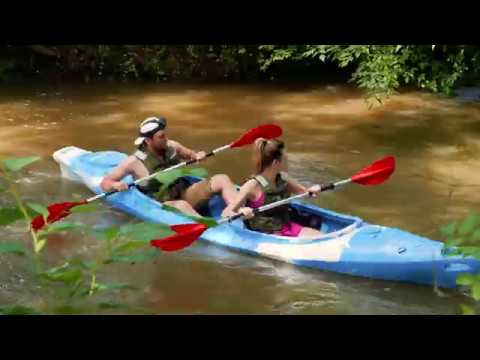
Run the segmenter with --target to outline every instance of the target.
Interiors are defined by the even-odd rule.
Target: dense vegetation
[[[0,49],[0,82],[21,78],[31,79],[35,78],[63,80],[80,79],[87,82],[96,79],[148,80],[159,81],[201,79],[216,80],[261,80],[303,78],[324,78],[333,72],[342,73],[359,87],[367,91],[368,96],[380,99],[393,93],[403,86],[410,86],[450,95],[456,86],[477,82],[480,68],[480,46],[446,45],[148,45],[92,45],[52,46],[34,45],[30,46],[5,46]]]

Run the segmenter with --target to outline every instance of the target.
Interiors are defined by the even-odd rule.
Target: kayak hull
[[[211,228],[202,234],[200,239],[235,250],[279,260],[299,266],[376,279],[431,285],[446,288],[454,288],[459,274],[480,272],[480,262],[473,258],[464,258],[460,256],[446,256],[443,243],[425,238],[399,229],[370,224],[357,217],[341,214],[295,200],[292,205],[299,210],[322,218],[322,231],[327,234],[317,239],[301,239],[258,233],[245,228],[241,220]],[[128,155],[113,151],[91,152],[71,146],[59,150],[54,153],[54,158],[60,165],[63,176],[71,180],[84,183],[90,190],[97,194],[102,192],[99,185],[104,175]],[[145,221],[170,225],[192,223],[191,219],[181,214],[165,210],[160,203],[150,198],[134,188],[132,190],[112,195],[104,199],[113,207]],[[223,200],[217,196],[208,203],[213,217],[219,217],[224,206]],[[124,181],[133,181],[128,176]]]

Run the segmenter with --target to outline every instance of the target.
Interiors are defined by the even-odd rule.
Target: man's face
[[[168,140],[167,135],[165,130],[161,130],[159,131],[158,131],[153,135],[151,139],[146,139],[147,144],[156,151],[164,151],[167,147],[167,142]]]

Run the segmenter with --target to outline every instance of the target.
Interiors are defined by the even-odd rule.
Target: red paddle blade
[[[76,202],[70,202],[58,203],[48,206],[49,214],[47,218],[47,223],[52,223],[60,220],[64,218],[70,214],[70,209],[74,207],[79,205],[83,205],[87,203],[86,200]],[[34,218],[31,222],[32,229],[37,231],[45,226],[45,222],[43,216],[39,215]]]
[[[207,226],[200,224],[184,224],[180,225],[175,225],[169,227],[177,233],[161,239],[155,239],[150,241],[150,244],[155,247],[159,248],[164,251],[174,251],[182,249],[189,246],[196,240],[197,240],[204,231],[207,230]]]
[[[231,148],[239,147],[250,144],[254,143],[256,139],[261,138],[270,139],[282,136],[282,129],[278,125],[272,124],[264,124],[250,130],[244,134],[239,138],[230,144]]]
[[[395,158],[392,156],[388,156],[380,160],[376,161],[367,167],[359,171],[358,173],[351,177],[351,181],[359,184],[366,185],[375,185],[380,184],[387,180],[394,171],[395,169]]]

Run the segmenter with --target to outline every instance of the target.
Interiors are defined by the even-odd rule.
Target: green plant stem
[[[14,184],[14,180],[9,175],[8,171],[4,171],[0,166],[0,170],[2,174],[7,180],[9,184],[8,190],[14,198],[18,207],[22,213],[24,217],[27,222],[27,229],[30,233],[32,239],[34,251],[34,259],[36,271],[38,272],[41,270],[38,247],[38,237],[33,229],[30,225],[31,219],[28,213]]]

